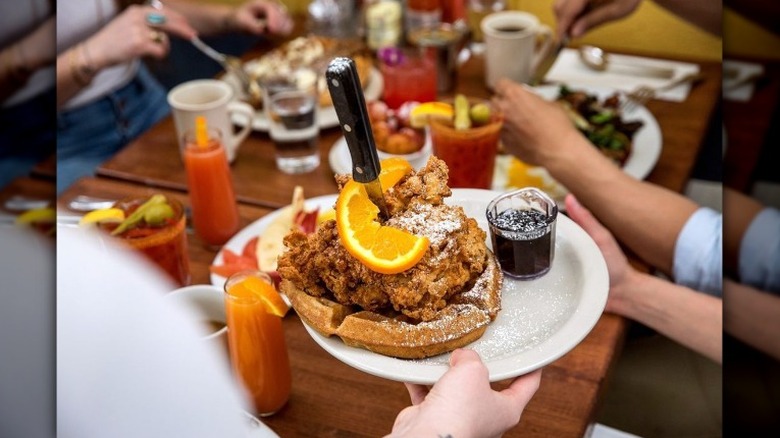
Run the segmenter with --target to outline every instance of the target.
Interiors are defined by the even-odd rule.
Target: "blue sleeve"
[[[764,208],[754,219],[749,226],[740,244],[739,257],[739,273],[741,283],[754,287],[758,289],[780,295],[780,210],[772,208]]]
[[[676,283],[718,297],[722,296],[722,215],[709,208],[699,208],[688,220],[679,234],[675,247],[673,267],[673,273]]]

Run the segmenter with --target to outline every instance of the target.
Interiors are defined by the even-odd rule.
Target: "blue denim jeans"
[[[14,179],[28,174],[34,165],[46,159],[55,153],[56,135],[55,117],[52,110],[56,105],[56,90],[52,88],[26,101],[10,107],[0,109],[0,188],[4,187]]]
[[[77,108],[60,112],[57,117],[57,195],[61,193],[80,178],[93,175],[97,167],[103,162],[111,157],[131,141],[150,128],[170,112],[164,88],[156,81],[144,66],[140,65],[137,75],[126,85],[93,102]]]

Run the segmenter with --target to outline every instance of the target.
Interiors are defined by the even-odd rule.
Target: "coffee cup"
[[[203,79],[185,82],[173,88],[168,94],[167,103],[171,106],[180,149],[183,150],[182,140],[185,132],[194,128],[196,116],[204,116],[209,127],[216,128],[223,133],[223,141],[229,162],[233,162],[240,144],[250,132],[255,111],[249,104],[234,100],[234,91],[230,85],[222,81],[210,79]],[[236,115],[245,118],[245,122],[241,130],[235,131],[231,120]]]
[[[519,11],[503,11],[488,15],[481,22],[481,29],[483,33],[485,42],[485,55],[486,85],[492,89],[500,78],[507,78],[519,83],[529,83],[535,69],[544,54],[548,52],[553,41],[552,32],[548,26],[541,24],[538,18],[530,13]]]

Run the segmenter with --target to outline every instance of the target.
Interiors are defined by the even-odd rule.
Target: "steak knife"
[[[330,62],[326,72],[326,80],[333,104],[352,159],[352,176],[354,180],[363,184],[371,201],[378,207],[383,217],[388,218],[387,209],[382,192],[382,188],[379,178],[380,166],[363,93],[354,61],[350,58],[342,57],[337,57]]]

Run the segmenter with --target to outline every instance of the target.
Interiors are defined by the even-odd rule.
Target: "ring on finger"
[[[165,38],[165,34],[161,31],[157,30],[151,30],[150,33],[150,39],[154,42],[159,44],[163,43]]]
[[[157,12],[151,12],[146,15],[146,23],[150,26],[159,26],[165,24],[166,18],[164,14]]]

